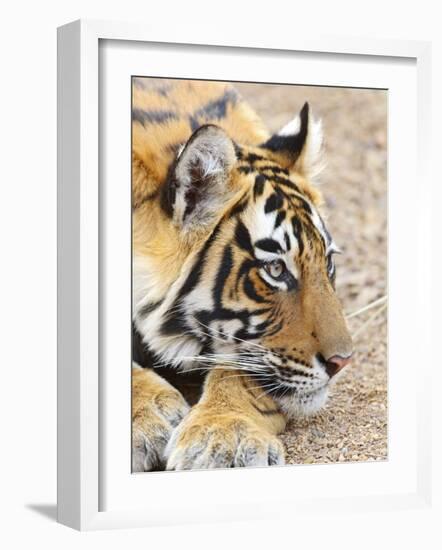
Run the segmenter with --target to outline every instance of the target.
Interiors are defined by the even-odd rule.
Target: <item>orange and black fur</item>
[[[274,465],[284,463],[284,450],[277,436],[290,416],[313,413],[325,404],[329,381],[351,358],[352,344],[334,287],[335,273],[333,254],[338,251],[320,215],[321,196],[312,183],[320,158],[322,136],[320,124],[314,120],[306,103],[297,117],[275,135],[269,135],[258,117],[229,84],[206,82],[133,79],[133,299],[134,355],[132,395],[133,435],[133,471]],[[206,375],[198,403],[190,407],[174,382],[194,372]]]

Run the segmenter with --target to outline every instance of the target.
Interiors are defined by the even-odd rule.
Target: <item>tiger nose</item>
[[[325,367],[326,371],[330,378],[337,374],[341,370],[348,364],[351,362],[352,354],[348,355],[350,356],[344,357],[339,355],[335,355],[326,360]]]

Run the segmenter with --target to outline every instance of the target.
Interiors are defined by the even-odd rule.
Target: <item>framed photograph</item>
[[[58,29],[58,265],[59,303],[58,346],[58,521],[79,530],[244,519],[278,518],[324,510],[338,502],[340,511],[429,507],[431,492],[429,405],[425,390],[430,378],[430,263],[427,206],[432,201],[427,169],[429,44],[349,39],[282,39],[272,44],[250,40],[162,35],[138,25],[78,21]],[[410,248],[420,261],[410,262]]]

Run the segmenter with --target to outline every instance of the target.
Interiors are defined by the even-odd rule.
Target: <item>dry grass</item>
[[[237,84],[238,89],[265,121],[269,128],[276,131],[292,118],[305,101],[309,101],[314,113],[323,119],[325,133],[327,167],[321,177],[329,228],[344,254],[337,258],[337,290],[347,312],[352,312],[387,293],[387,185],[386,181],[387,159],[387,93],[383,91],[291,86]],[[314,463],[374,460],[385,460],[387,456],[387,317],[385,310],[355,338],[356,353],[352,365],[344,370],[334,384],[327,408],[315,417],[291,423],[282,437],[286,447],[288,463]],[[371,315],[374,310],[349,319],[349,324],[353,334]]]

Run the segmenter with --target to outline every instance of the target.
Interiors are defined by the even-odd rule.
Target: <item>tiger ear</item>
[[[275,153],[279,161],[286,169],[297,172],[308,178],[313,178],[323,169],[322,156],[322,147],[323,139],[322,124],[320,120],[315,121],[311,114],[308,102],[306,102],[297,116],[261,146]]]
[[[228,182],[230,172],[236,160],[235,148],[233,142],[220,127],[213,125],[204,125],[195,131],[179,154],[171,170],[162,199],[163,206],[172,218],[177,226],[185,230],[192,230],[211,226],[218,216],[220,211],[231,197]]]

